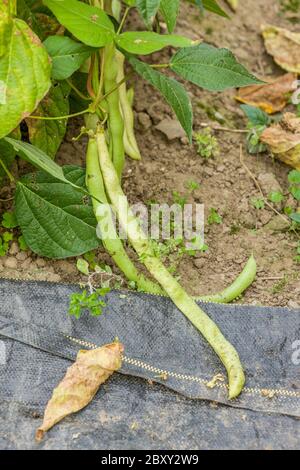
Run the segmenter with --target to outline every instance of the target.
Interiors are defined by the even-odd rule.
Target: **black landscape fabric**
[[[254,306],[203,304],[203,308],[217,323],[225,335],[235,346],[239,353],[247,375],[246,387],[239,399],[228,402],[225,370],[212,350],[202,337],[167,298],[145,294],[113,291],[107,295],[107,305],[101,317],[92,317],[86,312],[79,321],[67,315],[70,294],[79,289],[75,286],[44,283],[0,280],[0,449],[217,449],[298,449],[300,439],[300,311],[283,308],[266,308]],[[79,349],[86,349],[81,342],[99,346],[112,341],[117,336],[125,347],[125,359],[120,373],[116,373],[100,390],[91,404],[82,411],[67,418],[53,428],[38,445],[34,439],[35,431],[40,424],[46,403]],[[211,380],[221,373],[220,380]]]

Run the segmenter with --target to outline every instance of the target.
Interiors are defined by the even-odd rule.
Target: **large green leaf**
[[[0,138],[10,133],[18,125],[21,120],[30,115],[47,92],[50,86],[50,64],[48,55],[46,50],[41,43],[39,39],[27,25],[21,20],[15,19],[10,22],[9,34],[6,39],[8,42],[8,46],[0,59]]]
[[[177,81],[162,74],[155,70],[145,63],[140,61],[134,57],[130,57],[129,61],[135,70],[145,79],[161,92],[168,103],[172,108],[191,142],[192,138],[192,128],[193,116],[191,103],[188,95],[183,86]]]
[[[45,5],[52,11],[62,25],[66,27],[74,36],[85,44],[95,47],[101,47],[113,41],[115,34],[113,23],[110,20],[104,11],[76,0],[44,0]]]
[[[193,47],[181,49],[172,57],[170,66],[174,72],[189,81],[203,88],[213,91],[222,91],[228,88],[237,87],[241,87],[254,84],[259,84],[263,83],[253,75],[242,65],[238,63],[232,52],[227,49],[219,49],[204,43]]]
[[[167,46],[180,47],[188,47],[194,45],[196,41],[193,41],[184,37],[176,35],[162,35],[152,32],[143,31],[139,32],[126,32],[116,37],[116,41],[119,46],[126,51],[135,54],[143,55],[152,53],[161,49]]]
[[[163,17],[165,22],[166,22],[169,33],[173,32],[176,25],[177,18],[179,10],[180,2],[180,0],[161,0],[160,5],[160,11]]]
[[[155,16],[158,11],[160,4],[161,0],[136,0],[136,5],[139,11],[147,26],[150,27],[152,24],[154,20]]]
[[[25,177],[17,184],[15,200],[15,208],[16,216],[26,243],[32,251],[41,256],[57,259],[80,255],[98,247],[100,242],[96,234],[96,221],[90,200],[80,192],[70,185],[57,180],[43,172],[39,172]],[[84,186],[85,171],[79,167],[69,166],[64,168],[64,172],[67,178],[77,186]]]
[[[67,119],[55,120],[31,119],[30,117],[26,119],[29,133],[29,139],[31,143],[43,151],[52,158],[54,158],[65,134],[67,123]],[[35,112],[36,115],[40,115],[46,117],[50,117],[61,116],[69,114],[69,103],[68,99],[70,88],[68,84],[64,82],[55,82],[46,96],[40,103]]]
[[[82,64],[90,55],[93,50],[93,48],[77,42],[66,36],[50,36],[43,42],[52,60],[52,72],[51,74],[53,79],[62,80],[70,77],[75,71],[79,69]]]

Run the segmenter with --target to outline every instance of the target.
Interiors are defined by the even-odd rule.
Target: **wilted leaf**
[[[39,442],[46,432],[65,417],[84,408],[93,398],[102,384],[116,371],[121,367],[123,347],[121,343],[116,342],[93,350],[82,350],[78,352],[76,362],[70,367],[69,367],[65,376],[58,386],[54,390],[51,398],[47,405],[42,426],[36,431],[36,438]]]
[[[280,111],[285,107],[288,102],[290,94],[297,89],[297,75],[293,73],[288,73],[269,83],[261,85],[256,85],[250,86],[240,89],[236,99],[241,102],[250,105],[258,107],[267,113],[272,114]]]
[[[262,32],[264,39],[267,52],[272,55],[276,63],[288,72],[294,72],[300,74],[300,33],[296,33],[285,29],[270,25],[262,25]]]
[[[300,170],[300,119],[292,113],[286,113],[281,122],[265,129],[261,136],[261,141],[269,146],[273,154],[279,159],[285,163],[299,170]]]

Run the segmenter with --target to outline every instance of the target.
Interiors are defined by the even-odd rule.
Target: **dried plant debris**
[[[300,74],[300,33],[292,32],[286,29],[277,27],[272,25],[262,25],[261,29],[265,44],[266,49],[269,54],[272,55],[275,61],[280,67],[289,72],[292,72]]]
[[[299,170],[300,170],[300,118],[292,113],[285,113],[281,122],[266,128],[260,137],[261,142],[267,144],[274,155],[283,162]]]
[[[36,433],[36,440],[40,441],[46,432],[65,417],[84,408],[93,398],[101,385],[116,371],[121,367],[123,350],[123,346],[120,342],[115,342],[93,350],[79,350],[76,361],[71,367],[69,367],[65,376],[56,389],[54,389],[53,394],[45,410],[43,423]]]
[[[270,114],[276,113],[282,111],[287,104],[291,95],[297,88],[297,74],[293,73],[287,73],[274,80],[269,83],[261,85],[248,86],[240,89],[236,98],[239,101],[249,105],[258,107],[267,113]]]

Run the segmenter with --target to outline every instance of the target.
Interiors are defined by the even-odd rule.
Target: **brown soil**
[[[275,213],[268,208],[257,210],[253,208],[250,201],[254,197],[260,197],[259,192],[240,161],[240,145],[243,144],[244,161],[252,173],[263,183],[266,173],[280,184],[284,193],[288,194],[287,175],[290,168],[274,160],[267,154],[249,156],[245,149],[245,135],[232,132],[215,132],[221,151],[218,157],[206,160],[198,156],[195,146],[189,146],[185,138],[170,141],[154,127],[164,118],[173,118],[171,111],[158,94],[144,82],[138,81],[136,85],[135,103],[137,134],[143,157],[140,163],[128,161],[125,172],[124,188],[131,202],[144,201],[173,202],[173,190],[186,196],[189,202],[205,203],[206,215],[211,207],[216,208],[223,218],[222,224],[206,225],[206,243],[209,247],[208,251],[194,258],[186,255],[182,259],[178,270],[182,282],[191,293],[198,294],[213,292],[224,288],[240,271],[252,251],[258,263],[258,279],[239,302],[251,304],[300,306],[300,286],[299,265],[294,260],[297,241],[293,233],[268,229],[267,224],[271,221],[278,222]],[[253,0],[242,3],[238,13],[229,21],[208,13],[204,20],[200,21],[195,9],[187,4],[183,6],[177,30],[179,34],[187,34],[193,38],[205,37],[206,42],[230,48],[249,69],[261,76],[272,76],[283,74],[265,51],[260,32],[261,21],[292,29],[296,27],[279,11],[279,2],[272,0]],[[20,253],[17,246],[13,243],[9,256],[0,259],[1,276],[19,278],[73,282],[86,281],[76,270],[76,260],[53,261],[36,257],[33,253]],[[206,122],[213,126],[219,124],[210,119],[212,110],[217,110],[224,118],[223,126],[235,128],[245,128],[245,118],[234,98],[235,90],[224,93],[209,93],[192,86],[188,86],[193,103],[195,118],[194,131],[201,130],[200,123]],[[69,127],[65,141],[61,147],[58,158],[59,163],[74,163],[83,164],[85,141],[70,142],[79,123],[75,121]],[[186,186],[189,180],[197,181],[201,187],[191,193]],[[159,55],[153,55],[153,60],[165,61],[169,50]],[[7,187],[1,190],[0,198],[7,198],[11,193],[11,188]],[[98,259],[111,265],[109,257],[101,251]],[[4,203],[1,210],[8,210],[11,203]],[[23,171],[20,163],[14,171]]]

